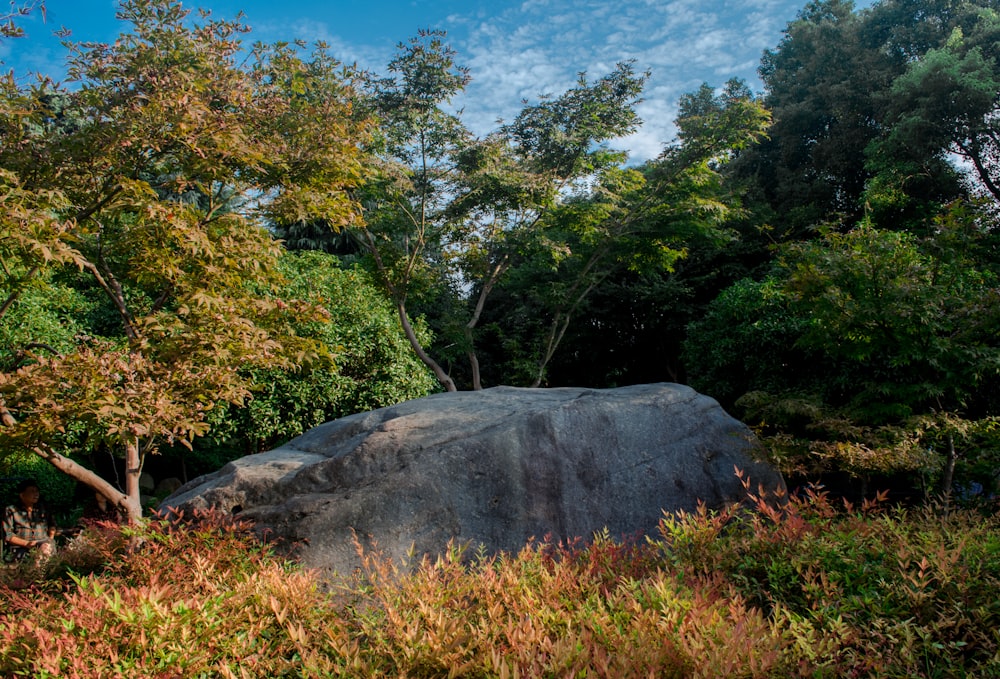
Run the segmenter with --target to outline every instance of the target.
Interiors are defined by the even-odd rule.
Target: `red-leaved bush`
[[[996,518],[956,510],[882,508],[879,503],[836,508],[821,491],[747,508],[664,516],[658,540],[617,540],[600,533],[587,542],[529,544],[517,555],[470,554],[457,546],[439,557],[403,567],[372,553],[362,554],[365,567],[353,577],[333,580],[303,569],[254,539],[247,525],[213,514],[154,521],[138,530],[88,536],[45,566],[8,569],[0,575],[0,675],[42,677],[643,677],[1000,677],[1000,537]]]

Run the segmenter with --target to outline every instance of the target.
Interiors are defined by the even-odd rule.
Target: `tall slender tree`
[[[411,327],[409,300],[429,288],[446,292],[444,328],[456,329],[446,337],[468,360],[471,387],[482,387],[474,336],[489,295],[531,241],[538,245],[538,222],[582,185],[575,184],[622,161],[625,155],[606,149],[605,142],[633,131],[639,122],[635,109],[646,78],[629,63],[621,63],[610,73],[590,83],[582,73],[575,87],[556,97],[543,97],[539,103],[525,107],[515,120],[480,139],[474,139],[447,105],[464,87],[469,77],[439,33],[427,32],[400,46],[400,53],[389,65],[390,77],[374,81],[372,103],[383,121],[386,168],[382,183],[370,195],[366,226],[357,231],[358,239],[367,250],[382,281],[397,306],[400,319],[417,355],[433,370],[445,390],[457,389],[454,378],[418,341]]]

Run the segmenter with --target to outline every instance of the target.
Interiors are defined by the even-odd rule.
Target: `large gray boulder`
[[[605,390],[576,388],[534,389],[499,387],[473,392],[443,393],[328,422],[274,450],[242,458],[185,485],[163,502],[163,509],[218,508],[254,520],[259,529],[301,543],[305,565],[347,574],[359,564],[352,534],[399,562],[408,554],[440,554],[450,541],[484,546],[487,551],[518,552],[530,538],[588,538],[605,527],[616,537],[655,533],[663,511],[694,510],[700,500],[714,508],[746,498],[735,468],[745,471],[755,487],[785,488],[780,473],[753,458],[755,442],[748,428],[725,413],[716,401],[680,384],[652,384]]]

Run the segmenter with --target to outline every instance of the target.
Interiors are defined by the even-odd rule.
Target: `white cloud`
[[[467,121],[477,133],[486,133],[498,116],[510,119],[520,110],[522,98],[534,99],[542,92],[556,94],[573,85],[578,71],[587,71],[590,78],[600,77],[621,60],[635,59],[638,68],[652,70],[640,112],[646,123],[640,131],[611,145],[618,148],[627,146],[638,162],[656,156],[675,135],[673,123],[678,96],[697,88],[702,81],[717,86],[732,77],[743,77],[757,90],[756,68],[763,50],[777,45],[785,25],[795,17],[801,2],[786,0],[752,0],[743,3],[726,0],[624,0],[614,3],[593,1],[551,0],[528,0],[519,4],[501,5],[493,15],[481,20],[454,13],[448,20],[451,39],[464,63],[470,67],[473,80],[459,104],[464,107]]]
[[[762,51],[777,45],[786,24],[793,19],[806,0],[491,0],[441,0],[416,4],[409,0],[371,0],[366,11],[383,15],[379,35],[386,35],[417,18],[422,26],[446,29],[461,64],[468,66],[473,79],[466,93],[453,104],[465,110],[465,120],[478,135],[494,130],[496,118],[512,119],[521,108],[522,99],[536,100],[540,93],[557,94],[574,85],[579,71],[586,71],[591,79],[605,75],[618,62],[634,58],[637,69],[652,71],[639,112],[646,123],[639,132],[612,145],[627,145],[638,162],[655,156],[675,135],[673,124],[678,97],[706,82],[718,87],[731,77],[742,77],[759,90],[756,71]],[[249,40],[303,39],[329,42],[333,54],[346,63],[358,63],[360,67],[382,73],[395,52],[396,43],[413,35],[405,30],[392,38],[371,36],[372,21],[365,22],[347,10],[347,3],[308,0],[276,7],[257,0],[194,0],[194,4],[217,7],[220,16],[232,16],[239,2],[249,3],[248,14],[253,30]],[[36,63],[42,72],[59,72],[47,64],[60,52],[10,55],[10,50],[21,47],[12,41],[0,41],[0,56],[21,64]],[[86,8],[105,7],[113,0],[86,0]],[[73,0],[73,12],[83,13],[84,0]],[[59,19],[71,25],[74,16]],[[52,9],[63,5],[52,1]]]

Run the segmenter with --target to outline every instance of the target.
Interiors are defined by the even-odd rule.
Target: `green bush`
[[[17,501],[16,486],[24,479],[34,479],[38,484],[42,499],[52,512],[60,525],[71,525],[78,502],[75,493],[77,482],[37,456],[29,453],[19,455],[10,455],[0,460],[0,507],[4,507]]]

